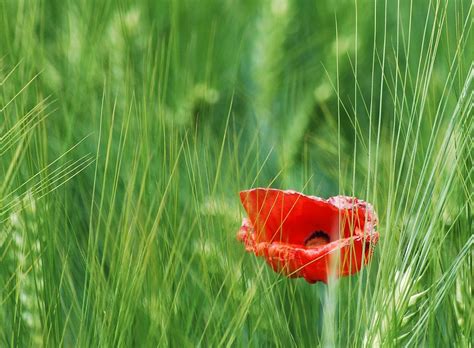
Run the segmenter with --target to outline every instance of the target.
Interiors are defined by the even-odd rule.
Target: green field
[[[396,347],[401,346],[472,347],[474,327],[473,274],[473,107],[474,73],[473,2],[468,0],[355,1],[225,0],[0,0],[0,347],[215,347],[219,346],[256,347]],[[290,189],[326,198],[340,194],[358,197],[373,204],[378,214],[380,237],[370,264],[356,275],[313,285],[273,272],[264,260],[246,252],[235,236],[245,215],[237,192],[254,187]]]

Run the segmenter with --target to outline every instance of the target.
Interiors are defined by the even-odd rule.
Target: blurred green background
[[[472,105],[473,53],[471,1],[295,1],[281,0],[241,1],[110,1],[2,0],[0,4],[0,346],[405,346],[470,346],[473,328],[472,276]],[[257,186],[293,189],[324,197],[345,194],[372,202],[379,216],[380,241],[371,264],[357,275],[326,284],[311,285],[273,273],[262,261],[247,253],[234,238],[243,215],[237,191]]]

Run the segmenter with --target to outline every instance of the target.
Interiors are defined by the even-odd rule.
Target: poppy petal
[[[308,237],[315,232],[322,231],[328,235],[330,241],[340,239],[341,221],[344,225],[344,236],[348,237],[353,234],[355,229],[365,230],[364,225],[366,219],[371,225],[376,224],[376,217],[371,206],[363,201],[350,197],[338,196],[325,200],[318,197],[305,195],[295,191],[260,188],[240,192],[240,198],[252,224],[257,232],[255,238],[259,241],[277,241],[295,244],[305,244]]]

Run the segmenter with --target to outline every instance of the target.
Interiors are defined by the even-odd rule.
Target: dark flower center
[[[309,247],[314,246],[318,246],[328,244],[330,241],[328,234],[322,231],[314,231],[305,241],[305,245]]]

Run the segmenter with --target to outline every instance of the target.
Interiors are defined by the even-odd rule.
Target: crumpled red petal
[[[356,273],[369,262],[375,245],[379,236],[375,229],[378,217],[370,204],[356,198],[343,196],[332,197],[326,200],[292,191],[259,188],[240,192],[240,198],[249,218],[244,220],[237,236],[245,245],[246,250],[264,258],[276,272],[280,272],[290,277],[302,277],[311,283],[318,281],[327,282],[331,271],[331,264],[335,265],[334,274],[338,277]],[[306,246],[307,238],[315,231],[321,231],[329,235],[329,243],[316,246]]]

